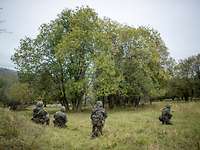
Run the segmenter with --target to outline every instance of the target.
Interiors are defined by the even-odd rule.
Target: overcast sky
[[[13,33],[0,33],[0,66],[10,68],[14,68],[14,64],[11,62],[10,58],[14,51],[19,45],[19,40],[26,36],[35,37],[38,32],[38,27],[43,23],[47,23],[51,20],[55,19],[57,15],[65,8],[74,8],[77,6],[83,6],[87,5],[95,9],[99,16],[101,17],[105,16],[122,23],[134,26],[147,25],[152,27],[159,31],[168,48],[171,55],[173,57],[177,60],[182,59],[195,54],[200,53],[200,0],[0,0],[0,10],[0,29],[6,29],[7,31]]]

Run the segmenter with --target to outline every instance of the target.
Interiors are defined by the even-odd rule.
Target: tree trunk
[[[113,101],[113,97],[114,96],[110,95],[109,94],[108,99],[109,108],[112,109],[114,108]]]
[[[72,110],[75,111],[76,111],[76,100],[73,99],[72,102]]]
[[[119,95],[114,95],[114,102],[117,107],[120,107],[121,105],[121,100],[120,102],[121,96]]]
[[[65,107],[68,112],[69,110],[69,105],[66,95],[65,90],[64,83],[62,83],[62,100]]]
[[[103,108],[105,108],[105,102],[104,95],[102,98]]]
[[[80,112],[82,108],[82,98],[79,100],[78,101],[76,109],[79,113]]]
[[[62,100],[65,107],[68,112],[69,110],[69,105],[66,95],[65,91],[66,93],[65,88],[65,87],[64,83],[65,85],[64,80],[64,75],[62,66],[60,63],[61,70],[60,68],[61,74],[61,89],[62,91],[61,92],[62,96]]]

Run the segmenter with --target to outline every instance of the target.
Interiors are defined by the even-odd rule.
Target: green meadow
[[[3,150],[37,150],[85,150],[95,150],[112,149],[121,150],[125,149],[132,150],[200,150],[200,102],[188,102],[190,103],[180,102],[172,103],[173,115],[172,121],[173,125],[163,125],[159,122],[158,118],[160,114],[160,109],[167,103],[163,102],[156,102],[151,105],[145,105],[136,109],[133,108],[108,110],[108,117],[103,131],[104,135],[95,139],[90,138],[91,129],[90,114],[90,110],[79,113],[74,113],[72,112],[68,113],[68,121],[67,128],[63,129],[53,127],[52,119],[53,115],[59,108],[53,107],[46,107],[47,111],[50,113],[51,121],[50,126],[44,126],[35,124],[30,121],[32,113],[31,107],[23,111],[12,112],[3,108],[0,109],[1,122],[0,123],[0,149]]]

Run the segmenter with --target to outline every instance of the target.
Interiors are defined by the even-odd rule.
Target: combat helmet
[[[164,106],[167,108],[171,108],[171,106],[172,105],[168,104]]]
[[[61,112],[65,112],[66,110],[64,106],[61,106],[60,110]]]
[[[96,104],[97,107],[103,107],[103,105],[102,101],[97,101]]]
[[[36,105],[38,107],[43,107],[43,102],[42,101],[38,101]]]

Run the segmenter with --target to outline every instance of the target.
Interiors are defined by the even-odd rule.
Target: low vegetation
[[[22,115],[21,115],[18,113],[11,112],[7,109],[0,108],[0,114],[1,118],[0,127],[0,149],[3,150],[22,150],[37,149],[39,148],[38,141],[37,137],[40,137],[44,131],[42,126],[37,125],[30,122],[29,119]]]
[[[30,120],[32,112],[31,111],[32,107],[23,111],[11,112],[6,109],[0,109],[1,122],[0,123],[0,149],[8,150],[9,149],[33,149],[44,150],[48,149],[51,150],[82,149],[98,150],[99,149],[127,149],[142,150],[140,149],[156,150],[160,149],[165,150],[189,150],[196,150],[200,149],[200,119],[199,121],[200,113],[200,102],[192,102],[186,103],[184,102],[172,103],[173,115],[173,120],[172,118],[173,125],[163,125],[158,121],[158,117],[160,114],[160,109],[166,104],[163,102],[158,102],[151,105],[145,105],[136,109],[128,108],[126,110],[116,109],[108,112],[109,115],[104,128],[104,134],[102,137],[95,139],[90,139],[91,126],[90,121],[90,115],[88,111],[80,113],[69,113],[68,116],[69,122],[68,127],[64,129],[54,128],[52,121],[49,127],[42,126],[34,124]],[[47,109],[51,117],[58,108],[49,106]]]

